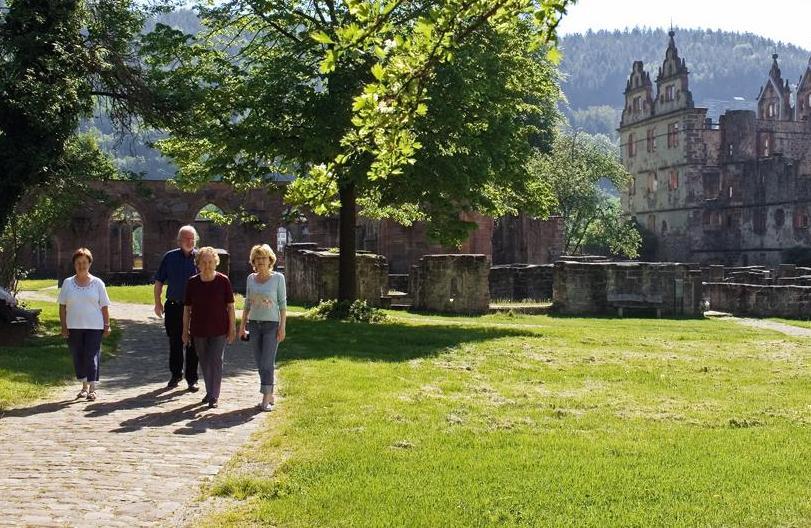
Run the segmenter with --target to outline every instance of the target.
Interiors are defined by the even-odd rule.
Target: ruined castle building
[[[783,78],[775,54],[771,69],[758,97],[758,111],[727,111],[715,125],[707,119],[707,109],[695,107],[688,83],[689,73],[684,59],[680,57],[671,30],[664,60],[656,76],[656,94],[641,61],[634,62],[625,91],[625,104],[619,129],[623,163],[633,177],[630,186],[621,195],[624,211],[654,235],[656,260],[740,265],[781,263],[788,249],[811,246],[809,215],[811,209],[811,60],[797,87],[796,105],[792,106],[791,88]]]

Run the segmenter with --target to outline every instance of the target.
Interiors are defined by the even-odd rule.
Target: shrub
[[[339,302],[335,299],[323,301],[309,311],[305,314],[305,318],[322,320],[331,319],[353,322],[378,323],[385,322],[388,316],[381,310],[371,306],[364,300],[356,300],[351,303],[347,301]]]

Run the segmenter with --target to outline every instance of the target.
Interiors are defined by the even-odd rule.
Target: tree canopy
[[[195,185],[217,177],[238,187],[265,186],[274,172],[295,175],[286,195],[289,202],[306,205],[322,215],[340,211],[341,299],[354,298],[354,238],[356,203],[372,216],[391,217],[405,223],[422,220],[432,225],[432,233],[445,242],[460,242],[470,229],[458,216],[465,209],[493,213],[507,211],[524,188],[530,146],[548,144],[556,115],[554,104],[559,94],[552,64],[554,31],[568,1],[560,0],[542,2],[446,0],[442,2],[362,1],[234,0],[212,7],[197,5],[207,29],[193,36],[160,24],[148,38],[143,53],[162,89],[188,111],[164,124],[172,136],[157,143],[178,164],[180,182]]]
[[[575,254],[585,247],[607,251],[614,255],[621,255],[633,258],[637,256],[641,238],[633,223],[623,216],[618,200],[603,190],[601,183],[606,180],[618,188],[626,188],[631,177],[622,164],[616,147],[606,136],[594,135],[579,131],[573,133],[561,131],[556,135],[554,148],[547,152],[539,152],[530,163],[530,169],[536,178],[536,186],[547,187],[555,199],[555,209],[564,217],[564,251],[569,254]]]

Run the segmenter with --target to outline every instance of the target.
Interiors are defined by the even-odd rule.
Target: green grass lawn
[[[29,279],[20,281],[19,282],[18,290],[22,291],[34,291],[57,286],[57,281],[54,279]]]
[[[153,285],[147,285],[123,286],[107,286],[107,291],[110,298],[113,302],[117,302],[135,304],[147,304],[152,305],[154,301]],[[25,280],[27,281],[21,281],[20,291],[31,291],[42,290],[40,292],[57,298],[59,290],[54,288],[42,289],[51,286],[56,286],[56,281]],[[244,303],[244,297],[240,294],[235,294],[235,304],[237,309],[242,310]]]
[[[60,327],[57,308],[54,303],[42,302],[27,302],[27,307],[43,309],[40,315],[41,328],[38,335],[29,339],[23,347],[0,347],[0,411],[14,405],[43,397],[52,389],[74,378],[73,365],[66,341],[60,334]],[[113,355],[120,337],[120,330],[114,326],[110,337],[103,339],[103,358]]]
[[[394,314],[395,323],[372,326],[293,318],[279,356],[282,401],[256,437],[215,480],[208,492],[239,499],[231,509],[207,519],[206,526],[412,526],[807,526],[811,515],[811,365],[807,341],[719,320],[600,319],[495,315],[473,318]]]

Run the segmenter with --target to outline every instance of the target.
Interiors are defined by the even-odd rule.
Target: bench
[[[638,294],[608,293],[607,300],[609,305],[617,309],[618,313],[618,317],[622,318],[626,309],[655,309],[656,317],[660,319],[663,302],[661,295],[646,295]]]

